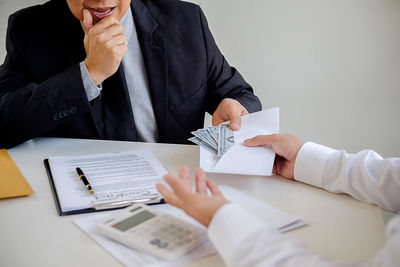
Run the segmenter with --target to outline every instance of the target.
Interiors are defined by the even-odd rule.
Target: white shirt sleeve
[[[229,266],[247,266],[297,266],[345,266],[342,264],[334,264],[326,258],[310,251],[302,242],[287,235],[282,234],[267,222],[262,221],[239,205],[230,203],[219,209],[214,216],[209,226],[208,234],[209,238],[221,256],[225,263]]]
[[[315,186],[321,187],[331,192],[338,193],[346,193],[361,201],[377,205],[382,208],[395,212],[400,212],[400,158],[392,158],[384,159],[372,150],[365,150],[355,154],[348,154],[344,151],[335,150],[310,142],[304,144],[300,150],[296,159],[294,174],[295,179]]]
[[[336,262],[311,251],[301,242],[291,237],[281,233],[266,222],[262,221],[239,206],[234,204],[227,204],[217,211],[209,225],[208,236],[228,266],[400,266],[400,216],[396,216],[388,225],[386,232],[387,242],[374,258],[365,263],[350,263]],[[388,209],[399,211],[400,184],[399,180],[400,170],[400,159],[389,159],[385,160],[372,151],[363,151],[355,155],[349,155],[342,151],[338,151],[312,143],[306,143],[301,149],[296,160],[295,173],[295,178],[312,185],[322,187],[330,191],[347,193],[361,200],[377,204]]]
[[[82,78],[83,83],[86,93],[88,100],[90,101],[94,99],[99,96],[102,89],[102,84],[101,84],[98,86],[95,84],[90,75],[87,68],[83,60],[79,65],[80,67]]]

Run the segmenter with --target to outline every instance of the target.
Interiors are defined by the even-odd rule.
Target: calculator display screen
[[[147,211],[142,211],[128,218],[113,225],[111,226],[122,231],[125,231],[142,223],[154,217],[155,217],[155,215]]]

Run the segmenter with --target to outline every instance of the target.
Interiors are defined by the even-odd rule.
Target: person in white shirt
[[[346,266],[350,265],[381,266],[400,266],[400,216],[396,215],[388,224],[386,231],[387,241],[383,248],[368,262],[360,263],[351,263],[335,262],[310,250],[300,241],[294,238],[280,233],[266,221],[262,221],[239,206],[228,202],[219,190],[215,182],[207,179],[203,170],[199,168],[196,171],[196,192],[192,192],[189,172],[186,167],[181,167],[179,177],[167,174],[163,179],[171,186],[172,191],[162,184],[158,184],[157,188],[167,202],[181,209],[207,227],[209,237],[225,262],[229,266]],[[285,178],[299,181],[323,188],[331,192],[340,193],[346,193],[362,201],[377,205],[382,208],[396,213],[400,213],[400,158],[390,158],[384,159],[374,151],[364,150],[356,154],[348,154],[344,151],[335,150],[312,142],[304,143],[293,135],[277,135],[257,136],[244,142],[246,146],[266,146],[272,148],[276,155],[274,167],[274,173],[278,174]],[[208,188],[212,194],[206,193]]]

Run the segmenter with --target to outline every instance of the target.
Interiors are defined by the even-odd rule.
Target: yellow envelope
[[[11,158],[8,153],[5,149],[0,149],[0,198],[8,198],[28,195],[33,194],[33,191]]]

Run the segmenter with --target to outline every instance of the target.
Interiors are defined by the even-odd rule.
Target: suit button
[[[77,108],[78,107],[74,106],[70,108],[69,111],[72,115],[73,114],[77,113]]]
[[[69,109],[67,109],[62,112],[62,113],[64,117],[66,117],[70,116],[71,113],[70,113]]]
[[[57,121],[57,120],[61,119],[60,118],[59,114],[60,115],[59,113],[55,113],[53,116],[53,120]]]

